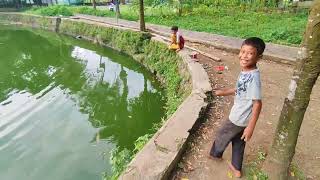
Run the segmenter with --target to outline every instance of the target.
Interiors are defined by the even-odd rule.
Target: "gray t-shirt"
[[[260,100],[261,98],[261,88],[260,73],[258,69],[253,69],[255,70],[247,71],[242,71],[239,76],[238,79],[236,86],[236,91],[234,100],[234,104],[231,110],[229,117],[230,121],[236,125],[246,127],[252,114],[253,100]]]

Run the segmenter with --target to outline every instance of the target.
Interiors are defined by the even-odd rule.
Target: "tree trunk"
[[[120,18],[121,14],[120,13],[120,8],[119,4],[120,4],[119,0],[115,0],[116,6],[116,15],[117,19]]]
[[[182,0],[178,0],[179,4],[178,7],[179,5],[178,10],[178,16],[182,16]]]
[[[283,8],[283,0],[276,0],[276,4],[278,8]]]
[[[94,9],[96,10],[96,0],[92,0],[92,4]]]
[[[140,31],[146,31],[145,25],[144,14],[144,4],[143,0],[139,0],[140,4],[139,2],[140,8]]]
[[[287,179],[288,173],[288,169],[294,155],[300,128],[307,108],[310,100],[310,96],[313,87],[320,73],[320,0],[316,0],[311,10],[303,41],[301,46],[301,50],[298,52],[299,56],[289,88],[289,92],[288,96],[285,100],[279,120],[272,146],[265,162],[263,169],[268,175],[270,180]]]

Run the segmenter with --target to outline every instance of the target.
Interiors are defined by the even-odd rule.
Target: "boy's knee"
[[[214,157],[221,158],[225,149],[225,145],[222,143],[216,140],[213,144],[210,152],[210,155]]]

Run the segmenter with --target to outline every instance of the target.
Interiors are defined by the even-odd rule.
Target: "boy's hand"
[[[235,88],[230,88],[232,89],[228,88],[230,89],[219,89],[215,88],[214,90],[213,88],[213,92],[215,96],[223,96],[234,95],[236,90]]]
[[[213,89],[215,97],[216,96],[221,96],[223,93],[223,91],[219,89]]]
[[[241,139],[245,141],[246,142],[248,142],[250,140],[253,133],[253,131],[254,129],[248,126],[249,127],[246,127],[244,131],[242,137],[241,135]]]
[[[246,142],[249,141],[252,135],[257,121],[262,107],[262,103],[261,100],[253,100],[253,101],[252,118],[250,120],[248,125],[245,129],[241,138],[242,139]]]

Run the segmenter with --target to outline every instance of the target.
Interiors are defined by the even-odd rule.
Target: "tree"
[[[178,7],[178,16],[182,16],[182,0],[178,0],[178,4],[179,2]]]
[[[121,16],[120,12],[120,8],[119,4],[120,4],[119,0],[115,0],[116,5],[115,3],[116,7],[116,15],[117,19],[120,18],[120,14]]]
[[[35,0],[34,3],[38,6],[42,6],[43,4],[41,0]]]
[[[96,10],[96,0],[92,0],[92,4],[94,9]]]
[[[280,8],[282,8],[283,4],[283,0],[275,0],[276,5]]]
[[[145,23],[144,16],[144,4],[143,0],[139,0],[140,14],[139,19],[140,17],[140,31],[146,31]]]
[[[308,106],[312,89],[320,73],[320,0],[315,0],[310,13],[303,41],[301,45],[301,49],[299,52],[299,57],[290,83],[288,96],[285,100],[279,120],[271,149],[263,168],[265,172],[267,172],[269,179],[287,179],[289,167],[295,152],[295,149],[300,129],[306,109]]]

